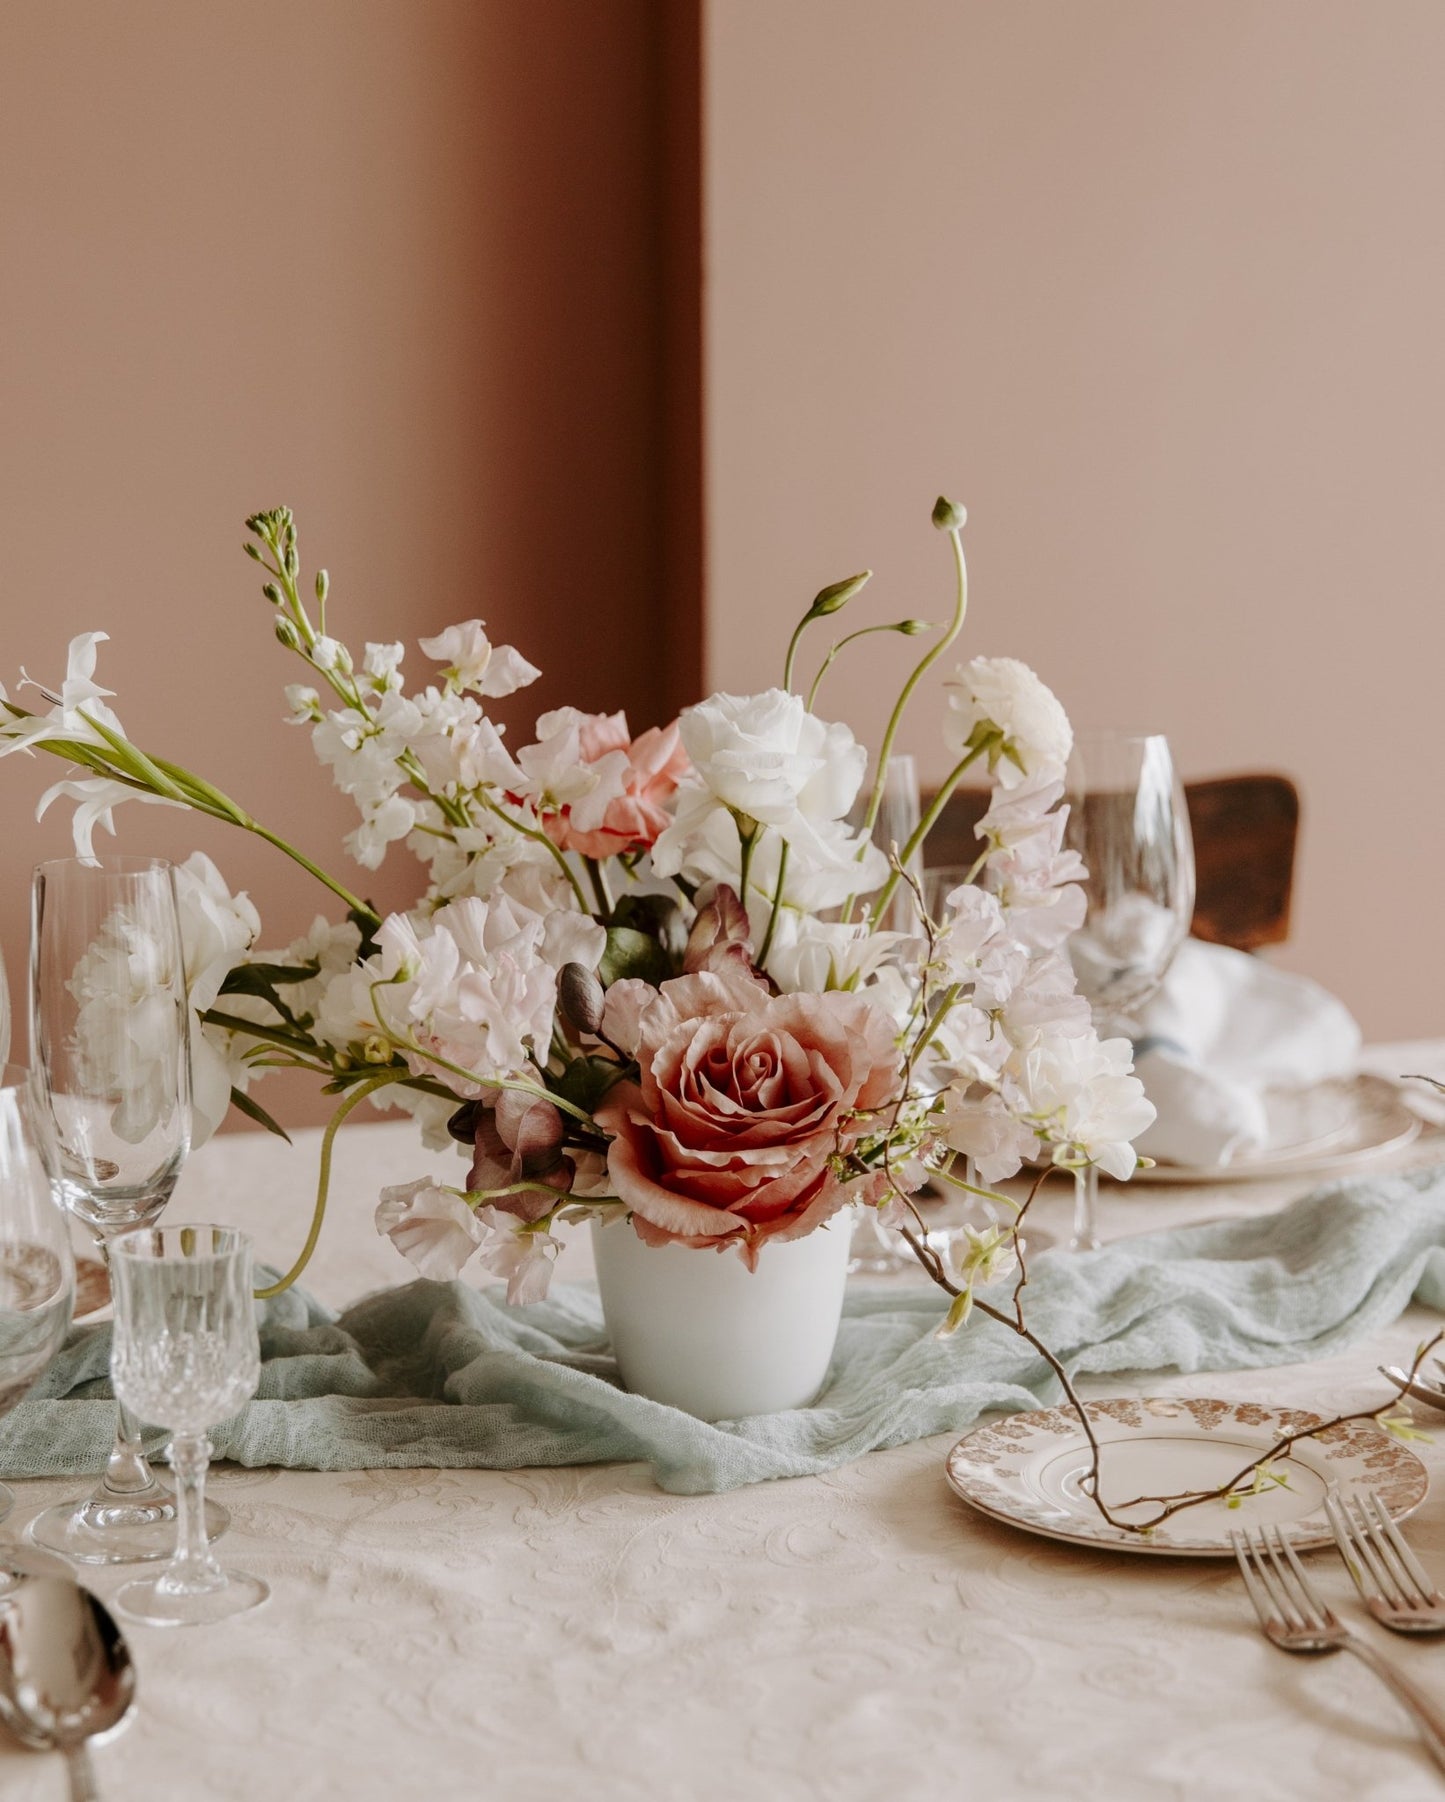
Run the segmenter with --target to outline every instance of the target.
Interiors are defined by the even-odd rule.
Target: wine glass
[[[111,1366],[117,1395],[136,1415],[170,1428],[178,1510],[173,1558],[158,1574],[127,1583],[115,1598],[120,1612],[147,1625],[176,1626],[212,1623],[254,1608],[267,1599],[269,1588],[260,1578],[222,1569],[210,1550],[205,1520],[204,1483],[212,1449],[207,1429],[237,1412],[256,1391],[260,1372],[259,1340],[253,1299],[251,1244],[242,1233],[207,1224],[146,1228],[120,1236],[110,1247],[116,1311]]]
[[[31,1043],[39,1122],[56,1197],[88,1228],[103,1257],[116,1235],[154,1221],[170,1199],[190,1144],[189,1014],[173,867],[161,860],[110,857],[41,864],[35,872],[32,894]],[[85,1564],[163,1558],[169,1551],[176,1506],[145,1460],[137,1421],[122,1404],[118,1410],[117,1434],[104,1477],[89,1498],[44,1510],[29,1528],[34,1542]]]
[[[0,1067],[9,1067],[12,1029],[11,1004],[3,954],[0,952]]]
[[[0,1069],[0,1415],[6,1414],[19,1402],[62,1345],[72,1315],[74,1279],[66,1220],[55,1204],[35,1129],[29,1071],[13,1066]],[[25,1572],[40,1569],[51,1562],[17,1547],[0,1546],[0,1594]],[[0,1518],[9,1513],[14,1496],[0,1484]]]
[[[1085,921],[1068,943],[1079,990],[1089,1001],[1100,1036],[1138,1036],[1131,1014],[1157,991],[1189,930],[1195,894],[1193,849],[1185,798],[1165,736],[1094,732],[1077,734],[1065,791],[1070,810],[1064,840],[1081,854],[1087,868]],[[1076,1172],[1073,1251],[1097,1247],[1097,1169],[1092,1164]]]

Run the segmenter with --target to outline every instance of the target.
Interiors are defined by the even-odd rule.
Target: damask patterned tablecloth
[[[1393,1704],[1354,1660],[1289,1660],[1260,1639],[1232,1564],[1093,1553],[1031,1538],[972,1513],[944,1484],[945,1436],[872,1455],[836,1473],[699,1498],[662,1494],[639,1465],[516,1471],[321,1473],[220,1470],[215,1486],[234,1518],[220,1555],[270,1581],[272,1601],[246,1620],[182,1633],[131,1627],[142,1701],[133,1727],[95,1756],[104,1795],[150,1802],[465,1799],[877,1802],[962,1797],[1203,1802],[1242,1796],[1415,1802],[1443,1787]],[[251,1133],[216,1140],[192,1158],[171,1215],[246,1225],[268,1258],[287,1261],[306,1233],[319,1134],[299,1134],[295,1149]],[[406,1123],[351,1127],[339,1139],[332,1215],[306,1282],[333,1304],[409,1274],[370,1226],[376,1189],[430,1167]],[[1350,1355],[1305,1368],[1095,1383],[1093,1393],[1212,1395],[1338,1410],[1382,1395],[1377,1362],[1407,1358],[1431,1322],[1417,1311]],[[1191,1189],[1137,1187],[1105,1193],[1107,1235],[1276,1206],[1309,1186],[1298,1181]],[[61,1761],[0,1747],[0,1796],[30,1802],[65,1794]],[[1421,1448],[1437,1480],[1410,1536],[1445,1581],[1445,1445]],[[1392,1641],[1388,1649],[1445,1703],[1445,1643]],[[11,1533],[75,1482],[19,1482]],[[1445,1044],[1375,1054],[1379,1069],[1445,1068]],[[577,1235],[561,1275],[586,1278],[586,1234]],[[1065,1233],[1067,1198],[1041,1203],[1041,1225]],[[1321,1561],[1322,1582],[1338,1601],[1348,1593],[1342,1568]],[[1445,1137],[1428,1135],[1407,1156],[1445,1157]],[[107,1596],[128,1572],[87,1574]]]

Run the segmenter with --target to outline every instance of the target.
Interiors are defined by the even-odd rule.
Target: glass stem
[[[1070,1247],[1074,1251],[1096,1250],[1100,1243],[1097,1218],[1098,1188],[1097,1166],[1090,1164],[1075,1172],[1075,1203],[1074,1224]]]
[[[171,1459],[176,1478],[177,1550],[166,1575],[180,1587],[208,1586],[222,1575],[210,1551],[206,1527],[204,1497],[205,1480],[212,1447],[207,1436],[176,1434],[171,1449]]]
[[[142,1448],[140,1424],[132,1412],[122,1403],[118,1403],[116,1431],[102,1486],[107,1493],[132,1498],[159,1492],[160,1488],[149,1465]]]

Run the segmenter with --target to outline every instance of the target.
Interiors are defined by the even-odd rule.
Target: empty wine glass
[[[23,1397],[60,1348],[72,1317],[74,1281],[66,1220],[54,1201],[35,1130],[29,1071],[15,1067],[0,1068],[0,1416],[8,1413]],[[41,1563],[22,1548],[0,1545],[0,1593],[26,1571],[41,1568]],[[10,1491],[0,1484],[0,1519],[14,1503]]]
[[[136,1415],[170,1428],[178,1510],[174,1555],[163,1571],[123,1586],[116,1599],[120,1610],[133,1619],[159,1627],[206,1624],[255,1608],[269,1596],[268,1585],[256,1577],[223,1569],[211,1553],[205,1521],[204,1484],[211,1451],[208,1428],[237,1413],[258,1387],[260,1356],[253,1298],[251,1241],[239,1232],[206,1224],[143,1228],[113,1241],[111,1264],[115,1301],[112,1373],[117,1395]]]
[[[1064,840],[1081,854],[1087,867],[1085,923],[1068,941],[1079,990],[1089,1000],[1100,1036],[1138,1036],[1131,1014],[1158,990],[1191,923],[1195,892],[1193,850],[1186,803],[1165,736],[1092,731],[1077,735],[1065,793],[1070,809]],[[1071,1250],[1091,1249],[1097,1245],[1097,1170],[1091,1164],[1076,1173],[1075,1218]]]
[[[104,1257],[115,1236],[154,1221],[170,1198],[190,1145],[189,1015],[173,869],[165,861],[109,857],[44,863],[35,872],[32,895],[31,1043],[38,1112],[52,1183],[62,1204],[86,1225]],[[118,1410],[117,1434],[104,1477],[89,1498],[45,1510],[30,1526],[36,1543],[85,1564],[164,1558],[170,1549],[176,1505],[144,1459],[138,1424],[122,1403]]]

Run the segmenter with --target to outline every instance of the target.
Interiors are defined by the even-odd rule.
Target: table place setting
[[[1268,1638],[1286,1651],[1348,1649],[1393,1687],[1441,1763],[1437,1705],[1332,1613],[1313,1575],[1338,1549],[1372,1618],[1392,1632],[1434,1631],[1434,1581],[1398,1526],[1428,1514],[1429,1442],[1403,1397],[1445,1408],[1431,1317],[1445,1313],[1445,1165],[1434,1152],[1436,1086],[1362,1071],[1361,1033],[1339,1000],[1256,956],[1189,937],[1196,887],[1187,801],[1163,735],[1079,733],[1037,674],[1007,656],[944,663],[969,617],[964,508],[941,497],[931,512],[954,578],[945,622],[883,621],[818,645],[872,572],[821,588],[786,643],[780,688],[710,697],[634,737],[624,717],[553,707],[516,749],[493,714],[540,674],[471,619],[419,640],[429,676],[409,689],[400,642],[347,647],[326,570],[307,582],[289,509],[251,515],[246,545],[281,653],[305,666],[285,705],[360,816],[344,848],[365,872],[404,848],[422,870],[416,904],[387,915],[213,783],[128,733],[96,676],[103,631],[74,638],[63,682],[0,691],[0,757],[66,763],[40,805],[72,804],[75,853],[33,873],[27,1062],[0,1082],[0,1473],[25,1486],[24,1527],[0,1540],[0,1720],[22,1745],[64,1753],[76,1797],[96,1795],[87,1740],[181,1744],[172,1705],[152,1717],[150,1662],[186,1687],[242,1660],[342,1630],[357,1691],[391,1682],[411,1632],[475,1644],[458,1596],[498,1603],[489,1661],[543,1657],[517,1611],[520,1594],[602,1654],[651,1641],[650,1606],[680,1631],[731,1608],[729,1534],[760,1570],[839,1566],[826,1661],[858,1675],[846,1612],[854,1583],[913,1675],[970,1620],[936,1591],[984,1547],[999,1555],[990,1583],[1032,1585],[1033,1636],[1001,1635],[1000,1672],[1047,1657],[1049,1571],[1123,1608],[1137,1567],[1234,1560]],[[315,878],[328,911],[279,949],[206,854],[175,863],[96,849],[128,802],[184,809],[261,840]],[[836,658],[870,633],[930,641],[909,667],[876,748],[814,709]],[[915,690],[942,677],[949,778],[924,798],[901,740]],[[965,778],[990,784],[968,865],[930,868],[929,839]],[[264,1104],[269,1071],[306,1072],[335,1109],[325,1130],[288,1135]],[[758,1631],[800,1652],[820,1599],[770,1602],[739,1573]],[[511,1793],[546,1793],[544,1750],[490,1714]],[[383,1604],[338,1629],[332,1589],[350,1575],[412,1616],[393,1649]],[[704,1599],[668,1589],[669,1533],[710,1573]],[[571,1559],[618,1523],[602,1588],[573,1585]],[[381,1780],[331,1737],[329,1779],[365,1795]],[[254,1794],[216,1750],[198,1763],[209,1794]],[[746,1781],[794,1755],[772,1715]],[[464,1709],[431,1754],[455,1774],[473,1719]],[[867,1520],[793,1512],[855,1493],[871,1496]],[[71,1228],[88,1236],[101,1276],[79,1297]],[[660,1534],[650,1566],[624,1571],[634,1536]],[[871,1577],[891,1567],[919,1632]],[[213,1136],[232,1109],[265,1133]],[[1073,1237],[1048,1229],[1071,1196]],[[908,1496],[870,1488],[907,1471]],[[213,1459],[229,1505],[205,1493]],[[239,1716],[224,1741],[245,1762]]]

